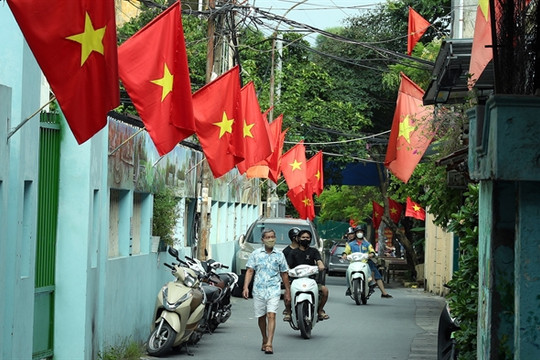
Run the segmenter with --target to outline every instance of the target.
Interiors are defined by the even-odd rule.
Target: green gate
[[[38,203],[38,220],[36,251],[34,321],[33,332],[33,359],[53,358],[53,353],[55,274],[56,248],[56,229],[58,209],[59,168],[60,158],[60,115],[52,113],[42,113],[40,117],[40,145]]]

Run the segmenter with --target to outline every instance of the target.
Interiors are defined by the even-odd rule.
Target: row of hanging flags
[[[400,73],[401,81],[384,165],[399,179],[406,184],[433,138],[435,130],[432,125],[433,106],[423,106],[424,91],[404,74]],[[468,84],[470,90],[493,58],[491,24],[489,6],[489,0],[479,0],[477,11],[469,71],[470,76]],[[409,6],[407,55],[411,55],[416,44],[431,24]],[[407,201],[405,215],[425,221],[425,210],[417,203],[413,201],[408,196]],[[389,198],[389,211],[390,217],[396,224],[399,220],[402,212],[402,205]],[[378,229],[384,210],[380,204],[373,202],[373,212],[372,216],[374,227]]]
[[[322,151],[306,161],[304,143],[300,142],[282,155],[286,130],[282,131],[282,115],[269,123],[266,114],[261,113],[253,83],[249,83],[241,88],[238,65],[192,94],[179,1],[170,7],[118,47],[116,43],[116,31],[114,1],[76,0],[58,0],[52,8],[46,0],[7,0],[8,4],[49,84],[78,143],[83,144],[106,125],[108,112],[120,105],[118,77],[122,80],[160,156],[167,154],[183,139],[196,133],[214,177],[220,177],[235,167],[248,177],[267,178],[277,183],[282,173],[289,188],[288,196],[302,218],[314,218],[313,194],[321,195],[323,187]],[[384,165],[398,178],[406,184],[435,134],[431,125],[433,110],[431,106],[422,106],[424,91],[401,72],[401,81]],[[490,36],[487,0],[481,0],[479,5],[472,57],[476,58],[475,51],[485,50],[486,36]],[[431,24],[409,7],[408,55]],[[485,35],[481,40],[476,40],[479,32]],[[478,64],[471,58],[471,69]]]
[[[108,112],[119,105],[119,78],[121,79],[160,156],[167,154],[183,139],[196,133],[214,178],[220,177],[235,167],[248,177],[267,178],[277,183],[282,174],[289,188],[288,196],[302,218],[314,219],[313,194],[319,195],[323,190],[323,160],[321,150],[308,161],[302,141],[282,155],[286,131],[282,131],[282,114],[269,124],[266,113],[261,113],[254,85],[251,81],[241,89],[238,65],[234,67],[192,94],[179,1],[171,6],[117,48],[114,1],[76,0],[57,1],[53,7],[46,0],[7,0],[11,10],[52,89],[77,142],[83,144],[106,125]]]

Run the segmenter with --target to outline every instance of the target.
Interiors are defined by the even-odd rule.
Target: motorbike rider
[[[302,230],[297,234],[298,248],[291,251],[288,256],[287,259],[288,264],[291,269],[299,265],[314,265],[318,266],[320,272],[324,271],[325,266],[322,260],[321,255],[317,249],[309,246],[312,238],[312,233],[308,230]],[[329,292],[327,287],[318,282],[318,286],[321,297],[317,311],[318,311],[318,321],[329,319],[329,315],[324,310],[324,306],[328,299]]]
[[[297,237],[300,231],[299,227],[294,227],[289,230],[288,235],[291,242],[287,247],[283,249],[283,253],[286,259],[290,252],[294,249],[298,248]],[[284,298],[285,309],[283,312],[284,317],[283,320],[287,322],[291,320],[291,301]],[[293,279],[288,279],[291,281]]]
[[[352,229],[349,229],[348,236],[349,240],[346,245],[345,249],[342,256],[345,260],[347,255],[353,253],[353,252],[368,253],[369,258],[367,262],[378,287],[381,291],[381,298],[392,298],[392,296],[386,292],[381,275],[372,259],[375,255],[375,252],[371,243],[364,238],[366,232],[365,225],[359,225]],[[348,288],[345,295],[350,296],[350,288]],[[355,235],[355,239],[352,239],[351,233]]]

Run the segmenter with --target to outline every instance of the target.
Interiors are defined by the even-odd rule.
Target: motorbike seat
[[[202,287],[206,295],[208,301],[212,302],[217,300],[219,297],[221,293],[221,289],[215,286],[204,283]]]

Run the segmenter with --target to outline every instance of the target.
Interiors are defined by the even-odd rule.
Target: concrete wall
[[[433,215],[426,213],[425,250],[424,275],[425,281],[425,290],[439,295],[443,295],[447,292],[443,286],[446,283],[452,278],[454,252],[453,254],[454,239],[454,235],[445,231],[441,228],[433,224]]]
[[[38,185],[39,116],[35,116],[11,137],[7,141],[7,133],[40,108],[48,94],[43,88],[43,78],[35,60],[6,4],[0,7],[0,36],[2,40],[2,51],[0,51],[0,84],[1,88],[0,105],[1,123],[0,144],[0,179],[2,183],[0,191],[0,220],[1,224],[0,239],[0,280],[3,293],[8,295],[3,297],[0,321],[0,359],[31,359],[32,346],[28,343],[31,337],[34,311],[34,278]]]

